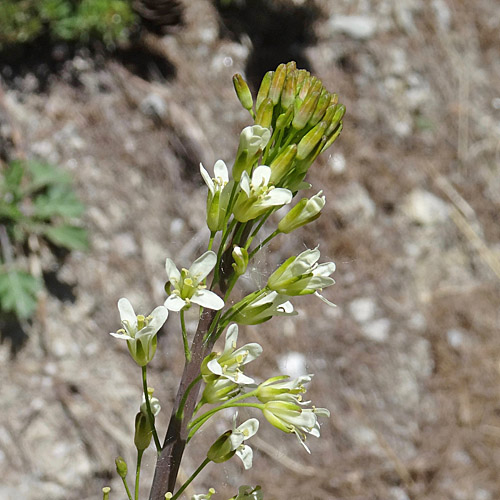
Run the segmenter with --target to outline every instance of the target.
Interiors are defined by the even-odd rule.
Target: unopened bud
[[[281,98],[281,104],[284,109],[288,109],[294,102],[296,94],[296,82],[297,78],[296,76],[296,72],[290,72],[287,76],[285,81]]]
[[[321,120],[322,120],[328,107],[330,103],[331,97],[329,92],[325,88],[321,94],[316,107],[308,123],[309,126],[313,126],[317,124]]]
[[[310,119],[317,105],[320,96],[320,92],[311,92],[305,99],[300,105],[300,106],[296,112],[293,120],[292,125],[295,130],[300,130],[304,128]]]
[[[341,133],[343,126],[341,122],[338,127],[332,135],[328,138],[321,151],[322,152],[329,148]]]
[[[290,171],[297,153],[297,146],[298,145],[294,144],[289,146],[280,153],[273,161],[270,166],[271,172],[270,182],[275,185],[284,178],[286,174]]]
[[[301,140],[298,145],[297,154],[297,159],[302,160],[306,158],[310,154],[321,139],[323,135],[324,135],[328,125],[326,122],[322,121],[307,133]]]
[[[284,129],[289,126],[293,117],[293,107],[290,106],[287,111],[286,113],[283,113],[279,115],[276,121],[276,129]]]
[[[233,84],[237,95],[243,107],[248,110],[252,110],[253,106],[253,99],[249,88],[246,82],[240,74],[235,74],[233,77]]]
[[[263,78],[257,95],[256,102],[256,109],[258,110],[264,100],[268,97],[269,91],[273,77],[274,73],[273,71],[268,71]]]
[[[257,111],[257,114],[255,120],[255,124],[269,129],[272,123],[273,111],[274,108],[272,100],[270,98],[266,98],[261,104]]]
[[[296,229],[317,219],[320,215],[321,211],[325,204],[325,196],[321,196],[322,192],[321,191],[310,199],[304,198],[299,201],[283,218],[278,224],[278,228],[280,232],[288,234]]]
[[[123,479],[127,478],[126,477],[128,472],[128,468],[126,463],[124,459],[120,456],[115,459],[116,469],[118,475]]]
[[[268,97],[272,100],[273,105],[276,106],[279,102],[286,76],[286,64],[280,64],[274,73],[273,77],[269,91]]]
[[[335,130],[345,114],[346,110],[345,106],[343,105],[336,105],[335,108],[335,112],[333,117],[332,118],[326,131],[326,135],[328,136]]]
[[[234,262],[232,266],[236,275],[239,276],[243,275],[246,271],[248,264],[249,257],[246,249],[235,245],[234,251],[233,249],[232,255]]]

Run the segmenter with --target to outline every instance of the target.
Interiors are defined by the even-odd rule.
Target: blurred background
[[[99,498],[102,486],[112,485],[112,499],[126,498],[114,471],[114,458],[121,453],[134,468],[133,423],[141,395],[139,373],[124,345],[107,335],[118,328],[117,300],[124,295],[143,313],[164,302],[165,257],[186,268],[206,247],[205,190],[199,171],[200,160],[209,170],[219,157],[231,164],[241,128],[252,122],[233,92],[231,76],[241,72],[255,88],[265,72],[290,59],[315,74],[347,107],[344,130],[332,149],[321,156],[307,175],[315,193],[322,188],[328,200],[320,220],[286,238],[276,238],[242,286],[254,288],[284,259],[319,243],[323,261],[336,261],[336,283],[325,295],[339,306],[333,309],[310,297],[293,301],[300,316],[242,329],[241,340],[262,342],[265,355],[253,364],[251,375],[261,379],[279,373],[315,373],[309,399],[330,409],[333,417],[322,425],[321,439],[310,438],[310,457],[292,436],[282,435],[264,422],[253,441],[254,467],[245,474],[237,460],[205,470],[189,494],[215,487],[221,500],[232,496],[240,484],[263,484],[266,499],[494,500],[500,497],[500,9],[496,0],[216,0],[1,0],[0,5],[0,158],[2,173],[0,303],[2,307],[0,357],[0,499],[78,500]],[[182,345],[175,313],[170,315],[148,381],[163,404],[158,427],[165,426],[181,370]],[[226,425],[207,427],[186,457],[181,476],[185,479],[199,464],[199,456]],[[144,457],[144,499],[154,470],[154,452]]]

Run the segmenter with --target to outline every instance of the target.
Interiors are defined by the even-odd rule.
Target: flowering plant
[[[121,457],[116,460],[117,471],[122,479],[129,500],[138,500],[141,457],[145,449],[154,441],[158,457],[149,500],[178,499],[201,471],[211,463],[222,463],[238,455],[245,469],[252,467],[253,451],[246,442],[259,431],[259,420],[253,417],[238,425],[236,410],[232,427],[214,440],[198,467],[184,483],[177,488],[177,477],[185,448],[203,425],[227,409],[250,408],[276,428],[288,434],[295,434],[308,453],[307,435],[320,436],[319,417],[329,417],[328,409],[312,407],[303,397],[312,374],[291,379],[286,375],[278,375],[260,383],[246,373],[249,366],[263,351],[257,342],[237,347],[238,325],[257,325],[278,316],[296,315],[291,300],[313,293],[332,306],[319,292],[335,283],[330,276],[335,270],[333,262],[321,263],[319,248],[310,249],[289,258],[270,275],[265,286],[252,292],[237,302],[230,300],[233,289],[252,259],[276,236],[289,233],[319,218],[326,201],[321,191],[310,198],[302,197],[266,237],[260,236],[276,210],[291,203],[299,192],[310,187],[305,178],[309,168],[319,154],[328,148],[340,134],[345,107],[338,103],[338,97],[325,89],[320,80],[291,62],[265,74],[255,101],[243,77],[236,75],[233,81],[238,98],[255,123],[243,129],[231,174],[222,159],[216,162],[212,174],[200,164],[200,172],[208,188],[206,221],[210,234],[206,250],[190,267],[179,270],[172,259],[166,258],[167,283],[165,289],[168,295],[163,305],[157,306],[149,316],[136,315],[129,301],[123,297],[118,304],[123,329],[110,335],[126,340],[132,358],[141,367],[144,396],[136,420],[134,441],[138,452],[135,494],[133,498],[127,483],[127,465]],[[179,315],[185,356],[185,366],[163,444],[159,440],[155,420],[161,404],[147,384],[147,366],[153,360],[157,347],[157,335],[170,312]],[[262,487],[242,485],[232,499],[263,499]],[[194,334],[186,328],[185,311],[194,306],[200,307],[200,319]],[[192,496],[193,500],[210,499],[216,492],[211,487],[208,492]],[[222,351],[215,350],[215,344],[225,331],[225,343]],[[109,487],[103,490],[104,499],[109,498]]]

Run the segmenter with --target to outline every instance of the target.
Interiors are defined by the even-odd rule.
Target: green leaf
[[[9,270],[0,272],[0,304],[2,309],[7,312],[14,312],[19,319],[26,319],[32,316],[36,308],[37,302],[37,293],[41,285],[39,281],[29,273],[22,271]]]
[[[70,225],[64,224],[57,226],[49,226],[44,229],[44,235],[56,245],[64,247],[70,250],[78,250],[83,251],[88,249],[88,237],[86,229]]]
[[[84,211],[84,206],[77,198],[74,192],[69,187],[63,186],[51,186],[46,194],[43,194],[36,197],[34,204],[35,215],[43,219],[49,219],[54,216],[70,217],[71,218],[81,216]]]
[[[22,162],[18,161],[15,161],[10,163],[4,174],[4,188],[7,192],[11,192],[13,196],[17,197],[20,184],[24,175],[25,168]]]
[[[29,188],[29,191],[35,191],[43,187],[54,185],[69,184],[71,180],[70,176],[59,168],[47,163],[36,161],[30,161],[28,164],[28,168],[31,175],[31,180]]]

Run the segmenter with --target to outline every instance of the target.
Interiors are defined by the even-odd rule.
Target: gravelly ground
[[[339,306],[332,310],[311,298],[296,302],[299,317],[244,329],[244,338],[263,342],[265,353],[253,372],[263,378],[293,365],[287,353],[305,352],[308,372],[316,373],[311,391],[314,403],[330,408],[333,418],[322,426],[322,439],[311,442],[312,456],[307,456],[293,439],[283,438],[264,425],[253,445],[257,456],[254,468],[244,476],[238,464],[230,461],[223,471],[213,468],[200,477],[198,492],[214,485],[224,500],[242,483],[262,483],[268,498],[283,499],[493,500],[500,497],[500,337],[499,133],[500,129],[500,11],[495,1],[435,0],[431,2],[385,0],[280,2],[246,33],[254,14],[238,19],[225,15],[223,25],[215,8],[204,0],[192,0],[186,11],[186,27],[154,44],[176,70],[166,79],[156,65],[149,64],[150,79],[139,78],[127,64],[80,55],[66,62],[42,92],[30,72],[4,82],[0,105],[19,153],[46,158],[72,172],[78,193],[88,206],[86,218],[93,250],[85,254],[74,253],[61,264],[42,252],[38,259],[71,288],[72,301],[44,295],[27,340],[14,358],[8,331],[2,331],[5,341],[0,347],[0,478],[0,499],[97,499],[100,487],[110,483],[117,499],[124,497],[113,472],[115,455],[122,454],[132,462],[131,432],[140,391],[138,373],[122,346],[107,335],[117,327],[116,300],[125,295],[148,311],[163,301],[164,260],[168,255],[186,266],[205,245],[203,187],[196,168],[200,160],[209,167],[218,157],[230,161],[236,149],[239,130],[249,122],[233,94],[231,74],[244,71],[252,79],[291,57],[307,65],[348,107],[343,134],[330,153],[320,158],[309,178],[315,189],[323,189],[328,199],[324,214],[315,224],[288,239],[276,239],[251,275],[257,282],[283,258],[319,243],[323,259],[337,262],[336,285],[325,294]],[[176,390],[182,348],[173,314],[152,367],[151,382],[167,410]],[[287,15],[284,35],[274,24],[275,40],[266,30],[277,11]],[[146,457],[145,487],[154,466],[153,454]],[[198,465],[195,453],[186,457],[185,473]],[[198,442],[201,447],[212,438],[209,428]]]

